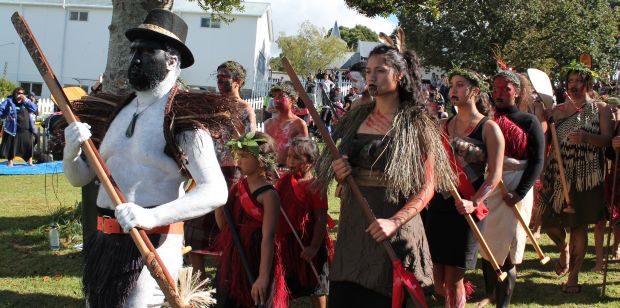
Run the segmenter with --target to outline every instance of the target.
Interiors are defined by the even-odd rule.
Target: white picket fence
[[[277,82],[271,81],[257,85],[257,88],[261,90],[253,92],[256,94],[251,97],[245,99],[252,107],[257,115],[257,120],[262,121],[262,113],[265,97],[267,97],[270,89]],[[54,112],[54,102],[49,98],[40,98],[38,101],[38,112],[37,119],[41,120],[45,119]],[[309,94],[316,107],[323,105],[322,101],[324,96],[320,94],[320,86],[318,82],[315,88],[315,93]],[[348,92],[351,87],[351,82],[347,80],[341,80],[336,84],[341,90],[341,95],[344,97]],[[306,88],[306,82],[304,79],[301,84]]]
[[[46,118],[54,112],[54,102],[50,99],[52,98],[42,98],[37,101],[38,112],[37,119],[42,120]]]

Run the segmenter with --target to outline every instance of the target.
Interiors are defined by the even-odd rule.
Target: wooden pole
[[[614,206],[616,189],[616,182],[618,166],[620,152],[616,151],[615,150],[614,168],[612,186],[612,194],[610,200],[608,232],[607,237],[607,248],[605,251],[605,256],[602,287],[601,293],[601,297],[605,297],[607,278],[608,269],[609,255],[611,235],[613,227],[612,220],[613,222],[613,217],[612,213],[613,211],[612,207]]]
[[[524,229],[534,248],[539,257],[541,265],[545,265],[551,259],[545,255],[532,233],[528,226],[524,220],[517,206],[520,202],[511,207],[514,214],[522,228]],[[503,195],[510,193],[502,180],[501,180],[498,185],[501,190]]]
[[[561,156],[559,144],[556,131],[555,122],[548,120],[549,127],[551,132],[552,140],[552,144],[554,156],[558,165],[559,173],[560,178],[564,196],[566,206],[563,210],[564,213],[574,214],[575,212],[571,205],[569,193],[570,188],[567,183],[566,178],[562,157]]]
[[[285,69],[292,82],[295,89],[299,96],[302,100],[316,124],[318,129],[332,156],[335,159],[342,158],[335,144],[312,102],[305,91],[294,70],[287,58],[283,56],[282,62]],[[373,214],[367,201],[363,196],[358,186],[352,176],[349,175],[346,180],[349,187],[360,208],[370,223],[376,221],[374,214]],[[400,261],[388,240],[381,242],[381,244],[392,262],[396,261],[400,262]],[[415,305],[421,307],[426,306],[422,303],[420,303],[407,287],[406,288]]]
[[[501,269],[490,249],[483,236],[472,217],[471,214],[465,214],[465,218],[470,228],[471,228],[479,243],[481,248],[485,254],[488,258],[489,256],[490,262],[496,273],[500,282],[504,281],[507,276],[507,274],[501,270]],[[450,191],[451,194],[456,201],[462,201],[462,199],[456,188],[452,187]]]
[[[16,11],[11,18],[13,24],[24,45],[29,52],[34,63],[53,96],[68,124],[79,121],[79,118],[73,114],[67,98],[44,54],[24,18]],[[136,228],[132,228],[129,233],[144,259],[145,264],[157,282],[164,294],[168,303],[175,307],[183,307],[181,300],[176,289],[176,284],[145,232]],[[90,139],[82,144],[82,148],[90,164],[110,198],[116,206],[126,202],[125,198],[120,191],[91,140]]]

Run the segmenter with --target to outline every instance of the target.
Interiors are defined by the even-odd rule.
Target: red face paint
[[[289,111],[291,108],[291,102],[289,96],[284,93],[280,91],[276,91],[274,94],[273,98],[274,100],[275,108],[280,111]]]
[[[516,97],[517,91],[516,87],[513,83],[509,81],[507,77],[497,77],[493,82],[493,100],[497,108],[505,108],[514,105]]]

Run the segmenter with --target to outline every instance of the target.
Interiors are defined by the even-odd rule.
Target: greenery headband
[[[290,97],[297,97],[297,93],[296,92],[291,86],[287,84],[282,83],[280,84],[276,84],[272,86],[269,92],[270,96],[273,97],[273,92],[280,91],[286,94]]]
[[[567,79],[569,73],[575,72],[580,74],[584,74],[593,78],[597,78],[599,77],[597,73],[593,71],[584,64],[573,59],[570,63],[562,68],[561,73],[562,78],[565,80]]]
[[[245,151],[253,155],[257,160],[265,165],[270,171],[275,165],[275,153],[260,153],[260,146],[270,141],[264,138],[257,138],[256,133],[257,132],[251,131],[245,134],[239,138],[230,140],[226,144],[230,149],[232,153],[239,151]]]
[[[472,70],[459,67],[454,67],[449,73],[449,79],[456,75],[461,76],[465,78],[469,81],[475,86],[479,88],[481,92],[488,92],[489,90],[488,84],[484,80],[481,75],[476,72]]]
[[[235,61],[226,61],[218,67],[218,70],[222,68],[225,68],[229,70],[233,79],[242,80],[240,81],[245,81],[246,77],[246,71],[243,67],[242,65]]]
[[[504,77],[508,79],[509,81],[515,85],[515,86],[520,87],[520,80],[516,73],[513,72],[508,70],[501,70],[493,77],[493,81],[494,80],[500,77]]]

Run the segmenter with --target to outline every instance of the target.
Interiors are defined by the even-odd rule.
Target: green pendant
[[[137,120],[140,114],[134,113],[131,121],[130,122],[128,126],[125,134],[127,138],[129,138],[133,136],[134,131],[136,123]]]

